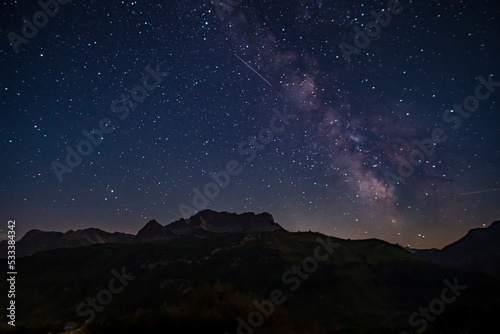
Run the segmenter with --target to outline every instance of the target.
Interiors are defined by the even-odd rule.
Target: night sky
[[[35,0],[3,1],[0,5],[0,104],[0,172],[0,215],[4,237],[8,219],[16,219],[18,237],[31,229],[66,231],[91,227],[134,234],[152,218],[164,225],[205,208],[228,212],[267,211],[288,231],[311,230],[343,238],[376,238],[417,248],[441,247],[463,236],[470,228],[483,227],[500,218],[500,44],[499,34],[500,6],[495,0],[437,1],[232,0],[196,1],[61,1],[57,12],[52,4],[44,15],[34,14],[43,9]]]

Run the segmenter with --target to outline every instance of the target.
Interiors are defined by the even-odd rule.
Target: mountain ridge
[[[119,232],[107,232],[93,227],[85,229],[71,230],[64,232],[44,231],[37,229],[29,230],[16,244],[16,257],[24,257],[40,252],[54,249],[87,246],[95,244],[116,243],[145,242],[164,240],[174,240],[180,238],[192,236],[201,239],[214,237],[219,235],[239,233],[254,233],[278,231],[287,231],[276,222],[272,215],[266,212],[259,213],[245,212],[240,214],[223,211],[203,210],[187,219],[182,218],[166,225],[162,225],[154,219],[145,224],[135,235]],[[410,252],[429,262],[461,269],[484,272],[500,278],[500,225],[500,220],[491,223],[488,227],[470,229],[464,237],[440,249],[405,249]],[[0,258],[7,258],[6,240],[0,244]]]
[[[279,230],[284,230],[281,226],[274,221],[274,217],[270,214],[266,212],[256,214],[252,212],[247,212],[239,214],[226,212],[227,211],[218,212],[211,210],[203,210],[187,219],[182,218],[167,225],[163,226],[155,220],[148,222],[137,234],[133,241],[144,241],[162,239],[162,238],[169,239],[190,235],[195,235],[199,237],[206,237],[214,234],[237,233],[250,233],[267,232]]]
[[[203,210],[187,219],[182,218],[164,226],[154,219],[151,220],[138,231],[136,235],[119,232],[108,232],[92,227],[86,229],[70,230],[65,232],[53,231],[43,231],[39,229],[29,230],[16,244],[16,257],[22,257],[31,255],[38,252],[61,248],[69,248],[87,246],[94,244],[111,243],[143,242],[159,240],[170,240],[191,235],[200,238],[205,238],[219,234],[236,233],[255,233],[268,231],[285,230],[275,222],[273,216],[266,212],[256,214],[252,212],[245,212],[240,214],[223,211],[219,212],[211,210]],[[1,243],[0,258],[7,258],[6,242]]]
[[[500,278],[500,221],[494,221],[488,227],[482,228],[476,228],[469,230],[465,236],[439,250],[428,252],[422,252],[418,255],[427,261],[464,270],[484,272]]]
[[[71,229],[65,232],[51,231],[44,231],[37,229],[29,230],[20,240],[16,242],[16,256],[21,257],[28,256],[40,252],[54,249],[87,246],[95,244],[116,243],[125,243],[133,240],[133,235],[120,232],[107,232],[97,228],[91,227],[92,228],[73,230]],[[0,258],[7,258],[7,247],[2,247],[0,254]]]

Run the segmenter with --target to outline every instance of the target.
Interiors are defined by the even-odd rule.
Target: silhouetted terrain
[[[94,244],[113,243],[123,243],[132,241],[134,235],[117,232],[112,233],[106,232],[96,228],[89,228],[75,231],[71,230],[67,232],[49,232],[37,230],[29,230],[16,244],[16,257],[23,257],[39,252],[53,249],[86,246]],[[0,258],[6,258],[6,244],[4,244],[0,253]]]
[[[187,219],[181,219],[165,226],[160,225],[156,220],[151,220],[138,232],[136,236],[119,232],[109,233],[96,228],[90,228],[82,230],[64,232],[53,232],[41,231],[36,229],[28,231],[16,244],[16,257],[22,257],[34,254],[38,252],[54,249],[87,246],[92,244],[137,242],[164,239],[168,240],[190,235],[194,235],[201,238],[219,234],[230,233],[256,232],[273,231],[282,229],[268,212],[259,214],[249,213],[238,214],[225,212],[217,212],[209,210],[204,210]],[[0,258],[6,258],[7,242],[2,240],[0,254]]]
[[[428,261],[466,270],[488,273],[500,279],[500,221],[496,221],[486,228],[479,228],[470,230],[464,237],[440,250],[433,252],[421,253],[417,254]]]
[[[147,224],[137,235],[136,242],[99,244],[84,247],[50,250],[19,259],[17,265],[19,269],[16,284],[16,331],[28,333],[58,333],[72,325],[83,333],[239,333],[277,333],[401,333],[425,329],[425,333],[485,333],[497,327],[496,317],[500,309],[500,281],[490,275],[451,268],[428,262],[398,246],[379,240],[344,240],[310,232],[290,233],[278,226],[269,214],[253,214],[235,215],[205,211],[190,218],[188,222],[177,222],[164,227],[154,221]],[[439,311],[439,302],[445,308],[429,322],[419,312],[420,307]],[[6,329],[6,307],[1,307],[2,330]],[[482,232],[471,232],[483,236],[483,247],[496,238],[484,237]],[[1,280],[0,288],[6,292],[6,280]],[[140,241],[139,235],[150,241]]]
[[[172,239],[184,236],[195,235],[202,238],[219,234],[234,233],[271,232],[270,231],[282,230],[281,226],[274,222],[274,218],[268,213],[254,214],[256,213],[247,213],[239,214],[224,212],[217,212],[210,210],[204,210],[194,215],[188,219],[181,219],[165,226],[163,226],[154,220],[151,221],[139,231],[134,239],[136,241],[147,241],[161,239]]]

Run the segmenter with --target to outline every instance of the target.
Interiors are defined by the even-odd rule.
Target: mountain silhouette
[[[441,250],[417,251],[415,255],[399,246],[375,239],[361,240],[345,240],[311,232],[288,232],[275,222],[269,213],[247,213],[239,214],[204,210],[187,219],[181,219],[164,226],[154,220],[149,221],[135,236],[121,233],[110,233],[95,229],[61,232],[29,231],[17,244],[28,256],[16,258],[16,266],[23,269],[16,279],[16,329],[23,333],[59,332],[78,327],[86,333],[147,333],[168,332],[252,333],[256,311],[269,315],[256,332],[265,333],[384,333],[417,332],[425,327],[426,334],[459,332],[484,333],[496,327],[496,315],[500,309],[500,280],[490,275],[497,272],[500,221],[487,228],[471,230],[465,237]],[[446,304],[446,312],[432,321],[416,318],[417,311],[442,297],[445,287],[449,289],[446,300],[458,300]],[[8,281],[0,280],[0,290],[8,291]],[[270,305],[269,300],[287,300],[282,304]],[[1,308],[0,318],[7,319],[6,308]],[[9,327],[3,319],[0,324],[0,332]],[[0,265],[7,267],[7,261],[1,258]]]
[[[61,248],[69,248],[85,246],[94,244],[115,243],[123,243],[132,241],[134,235],[117,232],[111,233],[95,228],[89,228],[81,230],[70,230],[64,233],[63,232],[43,231],[36,229],[28,231],[16,244],[16,257],[28,256],[38,252]],[[0,258],[6,258],[6,252],[7,248],[5,243]]]
[[[218,212],[210,210],[203,210],[192,216],[188,219],[181,219],[164,226],[153,220],[149,222],[139,231],[134,239],[136,241],[144,241],[162,239],[172,239],[185,236],[192,235],[199,237],[206,237],[212,235],[234,233],[247,233],[270,232],[284,229],[279,224],[275,223],[272,215],[268,213],[263,213],[257,214],[248,212],[241,214],[222,212]]]
[[[253,233],[269,231],[284,230],[281,226],[275,222],[271,214],[267,213],[261,213],[257,214],[249,212],[241,214],[204,210],[197,213],[188,219],[181,219],[164,226],[154,220],[150,221],[135,235],[117,232],[111,233],[95,228],[90,228],[82,230],[62,232],[44,231],[34,229],[27,232],[16,244],[16,257],[22,257],[34,254],[38,252],[61,248],[68,248],[86,246],[93,244],[139,242],[158,240],[170,240],[191,235],[201,238],[228,233]],[[0,245],[0,258],[7,258],[7,242],[3,241]]]
[[[171,232],[164,227],[155,220],[151,220],[140,230],[134,238],[134,241],[148,241],[162,239],[173,239],[177,236]]]
[[[500,278],[500,221],[496,221],[486,228],[478,228],[470,230],[464,237],[440,250],[426,252],[422,252],[418,255],[428,261],[435,263],[470,271],[477,271],[490,274]]]

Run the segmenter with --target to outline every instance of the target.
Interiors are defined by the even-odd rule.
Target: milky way
[[[99,3],[89,0],[63,4],[31,38],[23,36],[23,17],[32,21],[41,7],[34,1],[1,4],[2,26],[0,97],[2,108],[0,131],[2,174],[0,212],[3,220],[17,218],[20,235],[30,229],[63,230],[91,227],[135,233],[151,218],[166,224],[203,207],[227,212],[269,211],[282,226],[290,230],[314,230],[344,238],[377,238],[414,247],[440,247],[462,236],[467,230],[499,219],[500,118],[498,109],[500,77],[498,33],[499,9],[494,1],[380,1],[178,1],[170,3],[127,1]],[[27,40],[24,44],[12,40],[12,33]]]

